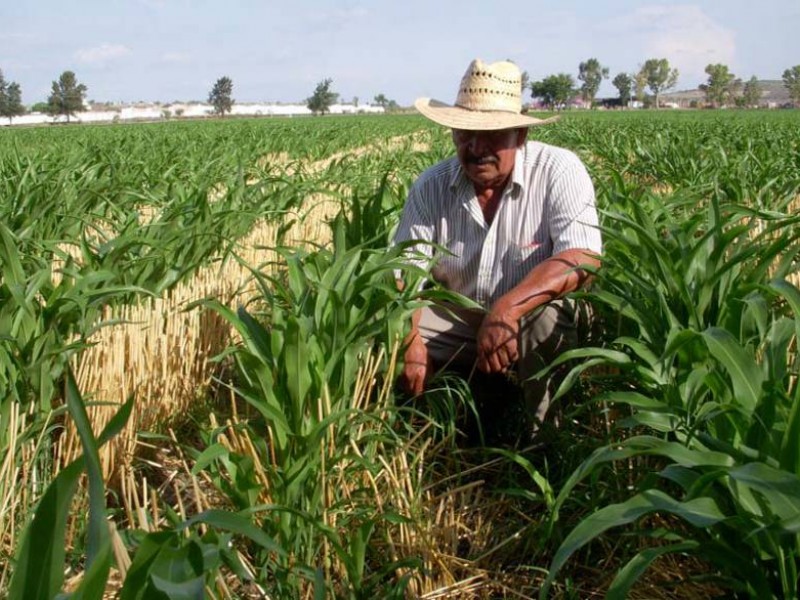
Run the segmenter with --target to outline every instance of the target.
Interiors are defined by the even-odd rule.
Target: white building
[[[113,110],[80,112],[70,118],[70,122],[81,123],[116,122],[121,121],[157,121],[172,118],[196,118],[214,116],[213,105],[198,103],[177,103],[165,105],[142,105],[126,106]],[[238,116],[292,116],[311,115],[311,111],[303,104],[251,104],[234,104],[230,114]],[[330,114],[381,114],[385,112],[383,107],[370,105],[335,104],[330,107]],[[43,113],[32,113],[13,118],[12,125],[28,125],[67,122],[65,117],[53,117]],[[0,119],[0,126],[9,126],[8,119]]]

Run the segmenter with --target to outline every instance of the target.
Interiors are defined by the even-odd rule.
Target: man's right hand
[[[400,380],[401,387],[408,393],[415,396],[420,394],[424,391],[426,382],[432,372],[432,364],[426,347],[421,337],[415,335],[406,350],[404,356],[404,365]]]

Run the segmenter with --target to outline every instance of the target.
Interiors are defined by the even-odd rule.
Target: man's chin
[[[467,171],[468,178],[474,183],[483,186],[489,186],[498,180],[499,174],[494,166],[486,165],[484,166],[471,166]]]

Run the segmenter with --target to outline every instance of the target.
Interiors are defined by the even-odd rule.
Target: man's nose
[[[485,151],[487,147],[486,139],[484,135],[480,133],[475,133],[470,140],[469,145],[470,152],[474,154],[479,154]]]

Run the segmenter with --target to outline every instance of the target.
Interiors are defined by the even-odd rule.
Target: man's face
[[[503,184],[513,171],[517,149],[524,144],[527,133],[527,128],[487,131],[477,131],[458,129],[453,129],[452,133],[454,142],[459,160],[468,178],[479,188],[485,188]]]

